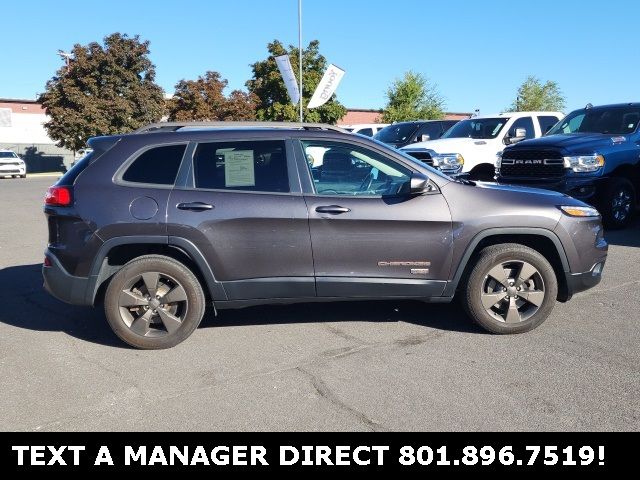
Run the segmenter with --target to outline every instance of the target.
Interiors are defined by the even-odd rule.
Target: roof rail
[[[131,133],[138,134],[164,131],[175,132],[184,128],[276,128],[295,129],[318,130],[329,130],[344,133],[350,133],[339,127],[332,125],[320,123],[282,122],[272,121],[200,121],[198,122],[160,122],[147,125],[136,130]]]

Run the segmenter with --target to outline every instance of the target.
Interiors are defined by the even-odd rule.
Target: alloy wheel
[[[183,286],[174,278],[166,274],[158,272],[145,272],[134,277],[127,282],[119,295],[118,304],[121,317],[130,330],[138,335],[148,337],[158,337],[173,333],[181,326],[187,314],[188,308],[187,294]]]
[[[630,213],[631,209],[632,197],[630,193],[626,188],[622,188],[613,196],[611,204],[612,212],[613,216],[616,221],[621,223],[624,222]]]
[[[545,298],[545,286],[540,272],[531,264],[525,261],[516,260],[502,262],[490,269],[484,280],[481,295],[482,305],[489,314],[498,321],[506,323],[518,323],[526,321],[534,315],[542,305]]]

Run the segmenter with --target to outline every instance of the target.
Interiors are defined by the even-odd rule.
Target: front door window
[[[392,196],[408,192],[411,173],[409,169],[378,153],[352,144],[326,141],[303,141],[302,144],[313,179],[315,191],[318,195],[334,196],[338,195],[351,196]]]

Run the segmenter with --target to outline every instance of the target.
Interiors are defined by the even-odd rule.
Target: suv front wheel
[[[463,293],[463,305],[473,320],[485,329],[493,333],[505,334],[520,333],[531,330],[543,323],[553,309],[557,296],[558,284],[554,269],[546,259],[537,251],[519,244],[501,244],[488,247],[482,250],[468,278]]]
[[[173,347],[187,338],[199,325],[205,310],[205,297],[199,281],[191,271],[179,262],[171,258],[157,255],[148,255],[132,260],[114,275],[106,291],[104,305],[107,320],[116,335],[125,342],[135,347],[145,349],[159,349]]]

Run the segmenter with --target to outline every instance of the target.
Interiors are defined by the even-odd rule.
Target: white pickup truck
[[[440,139],[417,143],[401,148],[408,154],[450,175],[464,174],[472,180],[490,181],[494,179],[496,162],[504,147],[526,139],[536,138],[543,135],[565,115],[559,112],[508,112],[492,115],[475,117],[460,121],[448,130]]]

